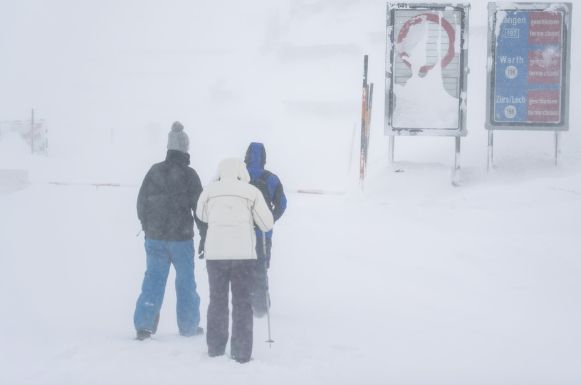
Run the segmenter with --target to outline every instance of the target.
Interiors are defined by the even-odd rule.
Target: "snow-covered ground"
[[[379,171],[363,195],[356,190],[338,197],[289,193],[289,211],[277,226],[271,274],[273,347],[266,345],[266,320],[256,320],[254,361],[244,367],[226,358],[208,359],[204,338],[181,338],[177,333],[175,318],[175,296],[170,276],[159,332],[151,342],[135,342],[131,318],[144,270],[143,248],[134,211],[137,186],[119,187],[63,186],[34,183],[24,190],[0,196],[2,258],[0,262],[0,299],[3,309],[0,324],[0,384],[168,384],[195,381],[206,384],[244,383],[261,384],[351,384],[357,382],[376,384],[574,384],[581,379],[580,283],[581,173],[548,168],[538,175],[507,182],[498,176],[461,188],[450,187],[447,167],[408,165],[403,173]],[[208,302],[208,287],[204,261],[197,261],[196,274],[201,295],[203,320]]]
[[[468,136],[462,140],[462,186],[450,185],[454,141],[449,138],[396,138],[396,166],[387,166],[382,103],[385,7],[384,1],[264,1],[247,4],[233,1],[167,2],[86,2],[26,0],[0,8],[0,46],[4,59],[0,76],[0,120],[22,119],[32,103],[49,126],[49,157],[27,155],[28,148],[9,132],[0,137],[0,384],[267,384],[560,385],[581,383],[581,337],[581,139],[579,110],[571,109],[571,130],[563,134],[560,167],[553,166],[552,133],[503,132],[495,133],[495,169],[487,174],[485,125],[486,3],[473,1],[470,19],[470,72],[468,88]],[[163,158],[167,132],[174,119],[183,120],[192,143],[192,163],[207,184],[220,158],[242,154],[251,139],[266,142],[268,166],[283,179],[290,203],[286,214],[276,226],[271,271],[273,346],[266,345],[266,319],[255,320],[254,361],[242,366],[226,358],[209,359],[204,337],[184,338],[177,334],[173,274],[169,280],[158,333],[150,342],[135,342],[132,317],[145,266],[142,235],[135,211],[137,189],[150,164]],[[370,168],[363,192],[357,182],[357,145],[363,53],[370,53],[370,78],[377,86],[372,123]],[[204,324],[209,291],[205,262],[195,260]],[[571,106],[578,106],[580,78],[574,69],[571,75]],[[318,195],[296,193],[297,189],[324,189],[338,194]],[[575,43],[581,36],[574,28],[572,62],[580,62]]]

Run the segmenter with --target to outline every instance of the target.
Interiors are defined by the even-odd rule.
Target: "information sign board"
[[[465,135],[466,101],[467,54],[468,4],[416,3],[389,3],[387,11],[386,106],[385,135],[437,135],[460,136]]]
[[[531,129],[564,130],[568,129],[568,89],[570,38],[570,3],[489,3],[488,8],[489,17],[488,56],[487,119],[486,126],[489,129]]]

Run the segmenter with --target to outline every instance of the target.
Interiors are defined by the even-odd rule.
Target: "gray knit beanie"
[[[168,135],[168,139],[167,150],[175,150],[183,152],[188,154],[189,148],[189,139],[186,133],[183,131],[184,129],[183,125],[178,121],[174,122]]]

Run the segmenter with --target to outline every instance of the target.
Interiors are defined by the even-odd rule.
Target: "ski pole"
[[[266,309],[267,321],[268,335],[268,339],[265,341],[268,343],[270,348],[274,341],[271,336],[270,308],[270,302],[269,287],[267,271],[267,264],[266,259],[267,255],[266,244],[266,233],[262,231],[262,239],[263,261],[265,273],[265,283],[266,287],[265,291]]]

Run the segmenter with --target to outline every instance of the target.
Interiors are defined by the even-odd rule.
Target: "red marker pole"
[[[364,55],[364,67],[362,89],[362,105],[361,128],[360,155],[360,182],[362,185],[365,177],[366,159],[366,139],[365,141],[366,132],[368,105],[368,86],[367,82],[368,60],[368,55]]]

